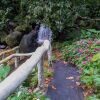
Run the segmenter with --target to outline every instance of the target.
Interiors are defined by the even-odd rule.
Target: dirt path
[[[76,67],[70,64],[64,64],[64,62],[62,61],[56,61],[53,66],[54,68],[54,75],[53,79],[49,85],[48,88],[47,95],[50,99],[51,100],[84,100],[83,91],[81,87],[80,86],[80,82],[79,75],[78,71]]]

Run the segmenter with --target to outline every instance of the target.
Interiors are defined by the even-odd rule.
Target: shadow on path
[[[73,65],[71,64],[64,64],[63,61],[57,61],[53,64],[54,70],[54,76],[52,81],[51,79],[51,82],[48,87],[48,88],[46,95],[51,99],[49,100],[84,100],[83,91],[79,84],[80,82],[78,69]]]

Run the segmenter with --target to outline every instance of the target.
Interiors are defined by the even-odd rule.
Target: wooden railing
[[[8,54],[12,52],[16,52],[17,54],[19,47],[20,46],[17,46],[12,49],[7,50],[0,53],[1,60],[2,58],[3,60],[6,56],[6,54]]]
[[[43,60],[45,53],[49,50],[50,44],[51,43],[47,40],[45,40],[42,46],[37,48],[35,52],[26,54],[19,54],[17,53],[10,56],[6,58],[1,61],[0,62],[1,65],[2,63],[6,62],[14,57],[17,58],[15,57],[22,56],[31,56],[27,61],[20,66],[6,78],[0,83],[0,100],[5,100],[10,94],[14,92],[17,87],[21,85],[20,84],[24,81],[25,81],[25,80],[32,71],[36,66],[37,64],[38,70],[38,87],[39,89],[43,89],[44,87],[44,71],[43,66],[44,58]]]
[[[10,58],[8,57],[6,57],[10,55],[10,57],[12,57],[14,55],[11,55],[13,53],[15,55],[14,53],[18,53],[19,51],[19,46],[17,46],[13,48],[2,52],[0,54],[0,58],[1,62],[0,60],[0,65],[5,62],[6,62],[5,58]],[[17,67],[16,62],[16,57],[15,60],[15,67]]]

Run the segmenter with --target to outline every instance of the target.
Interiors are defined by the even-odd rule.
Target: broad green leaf
[[[8,74],[10,70],[10,67],[8,66],[4,66],[0,67],[0,78],[5,78]]]
[[[99,53],[95,55],[94,55],[92,59],[92,61],[95,61],[100,60],[100,53]]]

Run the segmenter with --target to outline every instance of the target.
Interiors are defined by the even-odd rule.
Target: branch
[[[78,16],[78,18],[85,20],[89,20],[96,21],[100,21],[100,19],[94,19],[86,17]]]

